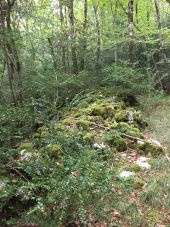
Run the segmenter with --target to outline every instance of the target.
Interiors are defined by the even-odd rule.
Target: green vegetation
[[[169,55],[170,33],[169,26],[170,0],[165,0],[58,0],[0,0],[0,162],[0,226],[5,227],[57,227],[66,227],[73,226],[77,227],[138,226],[170,226],[169,212],[170,208],[170,184],[169,157],[170,141],[169,124],[170,120],[169,107],[170,102]]]

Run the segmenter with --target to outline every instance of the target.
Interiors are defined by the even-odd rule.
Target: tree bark
[[[159,0],[154,0],[155,8],[156,12],[157,26],[159,31],[160,47],[160,60],[165,61],[166,59],[164,40],[162,32],[161,17],[160,13]]]
[[[134,0],[129,0],[128,5],[128,27],[129,43],[129,48],[128,52],[129,58],[129,62],[132,63],[133,61],[133,53],[134,45],[133,41],[134,25],[133,15],[134,7]]]
[[[95,5],[93,6],[94,10],[95,18],[96,22],[97,36],[97,44],[96,59],[96,67],[98,70],[99,64],[99,63],[101,55],[101,38],[100,27],[98,15],[98,5]]]
[[[62,68],[65,72],[66,70],[66,56],[65,43],[65,39],[64,42],[61,40],[62,45],[61,49],[62,55],[61,53],[62,57]],[[63,7],[63,0],[59,0],[60,17],[61,30],[62,30],[64,29],[63,25],[64,27],[64,22]]]
[[[5,1],[1,1],[0,4],[0,17],[1,21],[0,22],[0,26],[2,38],[2,43],[4,55],[6,60],[8,76],[12,99],[13,103],[17,104],[17,102],[18,102],[22,103],[23,95],[23,86],[21,72],[21,64],[19,59],[18,52],[15,41],[12,28],[11,27],[11,11],[16,1],[17,0],[10,0],[12,1],[7,1],[7,4]]]
[[[74,11],[74,0],[70,0],[70,12],[69,17],[70,15],[71,32],[71,43],[72,41],[71,46],[72,57],[73,69],[73,73],[76,74],[78,73],[78,69],[77,56],[76,49],[76,45],[75,41],[76,42],[75,38],[76,38],[75,24]]]
[[[85,55],[87,43],[86,36],[87,23],[88,9],[88,5],[87,0],[84,0],[84,17],[83,32],[83,37],[84,35],[83,41],[83,45],[81,58],[80,62],[81,68],[81,70],[84,70],[85,68]]]

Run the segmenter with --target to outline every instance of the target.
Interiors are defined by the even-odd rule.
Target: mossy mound
[[[73,107],[69,109],[63,117],[58,123],[56,127],[57,128],[65,132],[66,132],[66,137],[73,128],[78,130],[77,133],[82,135],[83,142],[92,146],[95,142],[99,143],[99,144],[103,142],[110,147],[115,149],[118,151],[123,151],[127,150],[128,146],[131,145],[130,141],[121,134],[125,133],[130,136],[140,138],[144,137],[142,130],[145,122],[140,112],[126,106],[124,102],[116,101],[114,97],[107,98],[99,92],[98,94],[93,93],[92,98],[87,96],[80,101],[76,103]]]
[[[59,144],[49,144],[46,148],[48,153],[52,159],[53,158],[58,159],[60,155],[62,152],[62,146]]]
[[[34,150],[34,146],[32,142],[22,142],[24,143],[20,144],[19,148],[20,152],[22,150],[26,150],[28,152],[33,152]]]
[[[159,155],[163,154],[164,151],[162,146],[161,146],[147,142],[143,142],[145,143],[138,145],[138,153],[143,154],[150,154],[154,157],[158,157]]]

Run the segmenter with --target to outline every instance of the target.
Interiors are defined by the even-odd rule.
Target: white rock
[[[141,162],[146,162],[150,159],[149,158],[141,156],[142,157],[140,157],[137,159]]]
[[[135,173],[134,173],[130,171],[124,171],[122,172],[121,172],[119,176],[122,178],[126,178],[135,176]]]
[[[162,146],[160,142],[156,140],[152,139],[150,139],[149,142],[153,144],[154,146],[154,144],[158,146]]]
[[[145,143],[143,141],[139,140],[137,142],[138,145],[143,145]]]
[[[0,190],[4,189],[6,185],[4,182],[0,182]]]
[[[23,160],[21,161],[26,160],[27,161],[28,159],[29,161],[32,156],[32,154],[28,152],[24,149],[25,150],[21,150],[20,155],[21,155],[20,160]]]
[[[139,160],[135,162],[137,163],[135,164],[137,164],[143,169],[151,169],[151,165],[149,163],[145,162],[140,162]]]
[[[96,143],[92,146],[95,148],[103,149],[107,147],[103,142],[100,144]]]
[[[139,157],[137,161],[136,160],[136,164],[137,164],[143,169],[151,169],[151,166],[148,162],[149,158],[145,157]]]

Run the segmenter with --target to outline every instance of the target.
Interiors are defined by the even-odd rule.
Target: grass
[[[158,102],[157,105],[151,105],[145,108],[145,115],[148,121],[149,125],[149,131],[154,139],[156,139],[162,143],[163,145],[167,147],[167,152],[170,153],[170,97],[165,97]]]
[[[148,184],[141,196],[145,204],[149,204],[152,209],[156,209],[161,211],[165,218],[164,220],[166,220],[164,224],[166,226],[170,226],[170,218],[168,214],[170,210],[170,164],[166,157],[164,156],[157,160],[153,166],[153,170],[148,179]],[[170,97],[165,97],[161,99],[160,98],[159,102],[146,106],[145,105],[144,112],[145,116],[149,124],[147,131],[148,136],[159,141],[166,149],[167,154],[170,156]]]

